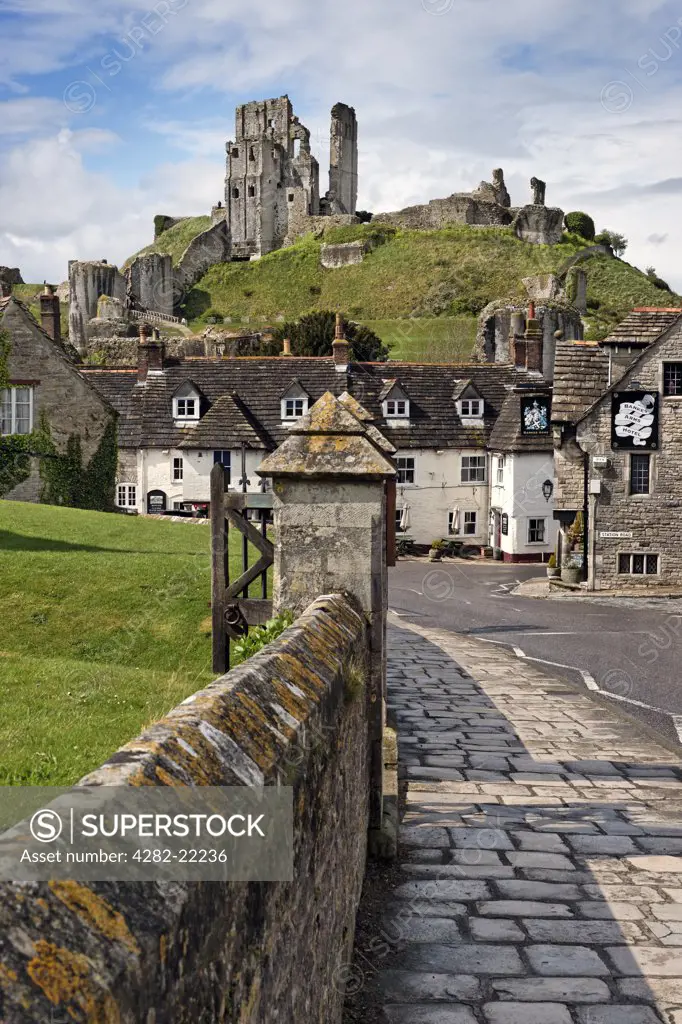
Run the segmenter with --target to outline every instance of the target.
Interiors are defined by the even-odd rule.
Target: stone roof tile
[[[552,421],[576,423],[608,387],[609,367],[609,354],[595,343],[585,342],[558,341],[556,346],[552,413]]]

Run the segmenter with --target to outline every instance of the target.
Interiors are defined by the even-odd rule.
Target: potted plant
[[[444,544],[443,540],[438,539],[432,541],[429,553],[429,561],[438,561],[442,560]]]
[[[561,572],[561,578],[562,582],[572,585],[578,585],[582,580],[582,561],[580,557],[574,554],[570,554],[564,560]]]
[[[559,578],[561,575],[561,569],[557,565],[556,556],[553,552],[548,560],[547,567],[547,575],[549,579],[555,578]]]

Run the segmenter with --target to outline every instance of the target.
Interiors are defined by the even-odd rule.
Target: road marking
[[[464,634],[470,636],[470,638],[511,648],[517,658],[528,661],[560,668],[580,674],[586,687],[593,692],[597,692],[611,699],[663,714],[672,718],[682,743],[682,716],[675,716],[670,712],[655,706],[630,698],[622,696],[601,688],[594,678],[589,672],[570,665],[528,655],[521,648],[509,644],[504,641],[494,640],[469,634]]]

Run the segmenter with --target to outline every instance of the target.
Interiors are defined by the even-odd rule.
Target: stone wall
[[[229,228],[224,218],[195,237],[187,248],[174,272],[174,303],[176,304],[213,265],[231,260],[231,240]]]
[[[0,298],[5,297],[11,294],[14,285],[24,284],[19,268],[11,268],[0,265]]]
[[[135,298],[143,308],[168,315],[173,315],[174,301],[174,278],[171,254],[154,252],[138,256],[132,263],[126,273],[130,290]]]
[[[88,463],[97,449],[104,430],[114,415],[113,410],[81,375],[60,346],[51,341],[38,327],[31,316],[18,305],[11,303],[2,320],[2,327],[9,332],[11,348],[8,363],[10,380],[31,382],[33,389],[33,427],[38,427],[42,413],[46,416],[54,442],[60,452],[64,452],[70,435],[80,435],[84,466]],[[31,476],[6,496],[10,500],[39,501],[41,486],[37,465],[34,466]]]
[[[267,785],[285,782],[294,786],[294,881],[290,883],[191,883],[142,884],[108,883],[3,884],[0,893],[0,1018],[4,1024],[43,1024],[62,1019],[123,1024],[270,1024],[274,1023],[340,1024],[343,996],[339,968],[350,960],[366,855],[368,800],[368,758],[366,704],[363,693],[366,623],[343,597],[319,598],[283,636],[269,647],[198,694],[122,750],[86,781],[106,785],[242,785],[244,767]]]
[[[453,224],[467,224],[477,226],[506,226],[511,225],[513,218],[510,210],[496,203],[477,199],[468,194],[463,193],[440,199],[435,199],[426,204],[409,207],[397,212],[374,214],[373,222],[390,224],[403,229],[438,229]]]
[[[611,395],[607,394],[589,415],[579,424],[577,437],[582,449],[589,453],[591,461],[590,478],[601,479],[601,490],[591,511],[596,587],[600,589],[626,585],[648,588],[664,585],[678,588],[682,573],[682,551],[674,525],[682,514],[682,476],[680,472],[680,452],[682,448],[682,399],[662,396],[663,361],[682,361],[682,328],[676,325],[663,339],[647,349],[618,382],[617,389],[624,392],[637,381],[637,389],[659,393],[660,447],[650,452],[651,494],[630,495],[630,453],[611,449]],[[622,575],[618,573],[618,554],[635,552],[659,554],[660,573],[656,575]],[[594,456],[606,456],[610,461],[607,469],[596,469],[593,464]],[[632,538],[601,538],[603,532],[630,532]]]
[[[355,242],[321,245],[320,262],[323,267],[331,269],[351,265],[356,265],[362,263],[366,252],[366,245],[361,241],[355,241]]]
[[[514,220],[513,229],[518,238],[534,244],[553,245],[558,244],[561,240],[563,232],[564,213],[562,209],[536,205],[528,205],[519,210]]]
[[[520,302],[505,302],[495,301],[484,308],[479,317],[475,349],[476,358],[483,362],[511,362],[513,357],[510,348],[510,338],[512,318],[515,313],[527,314],[527,304]],[[536,317],[539,321],[543,337],[542,366],[543,377],[550,382],[553,378],[556,343],[555,332],[560,331],[566,340],[580,340],[583,336],[583,326],[581,317],[577,310],[566,303],[555,301],[546,301],[536,306]]]
[[[69,320],[69,338],[72,345],[80,352],[85,351],[88,339],[88,331],[87,326],[90,320],[97,317],[98,301],[103,294],[118,299],[124,304],[126,300],[126,281],[124,275],[120,274],[116,266],[99,261],[70,261],[69,266],[69,293],[70,297]]]

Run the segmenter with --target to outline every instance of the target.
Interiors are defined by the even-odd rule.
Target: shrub
[[[276,638],[293,623],[294,619],[292,612],[286,611],[268,621],[264,626],[251,628],[246,636],[235,642],[233,648],[234,656],[232,662],[233,667],[247,660]]]
[[[273,344],[278,353],[281,349],[281,342],[288,337],[291,342],[292,354],[300,356],[327,356],[332,354],[332,344],[335,334],[336,314],[332,311],[314,311],[303,316],[298,321],[282,323],[273,332]],[[369,327],[348,320],[345,324],[345,335],[350,343],[351,358],[356,361],[386,361],[390,349]]]
[[[360,211],[356,211],[356,216],[361,223],[368,223],[372,220],[373,214],[367,211]]]
[[[581,211],[574,211],[566,214],[565,219],[566,226],[569,232],[575,233],[585,239],[592,241],[595,237],[595,227],[594,222],[590,216]]]
[[[201,319],[208,323],[213,324],[222,323],[224,318],[223,313],[214,308],[210,308],[202,315]]]
[[[604,228],[599,234],[595,236],[594,240],[596,244],[606,245],[611,248],[616,256],[622,256],[628,245],[628,240],[621,234]]]

